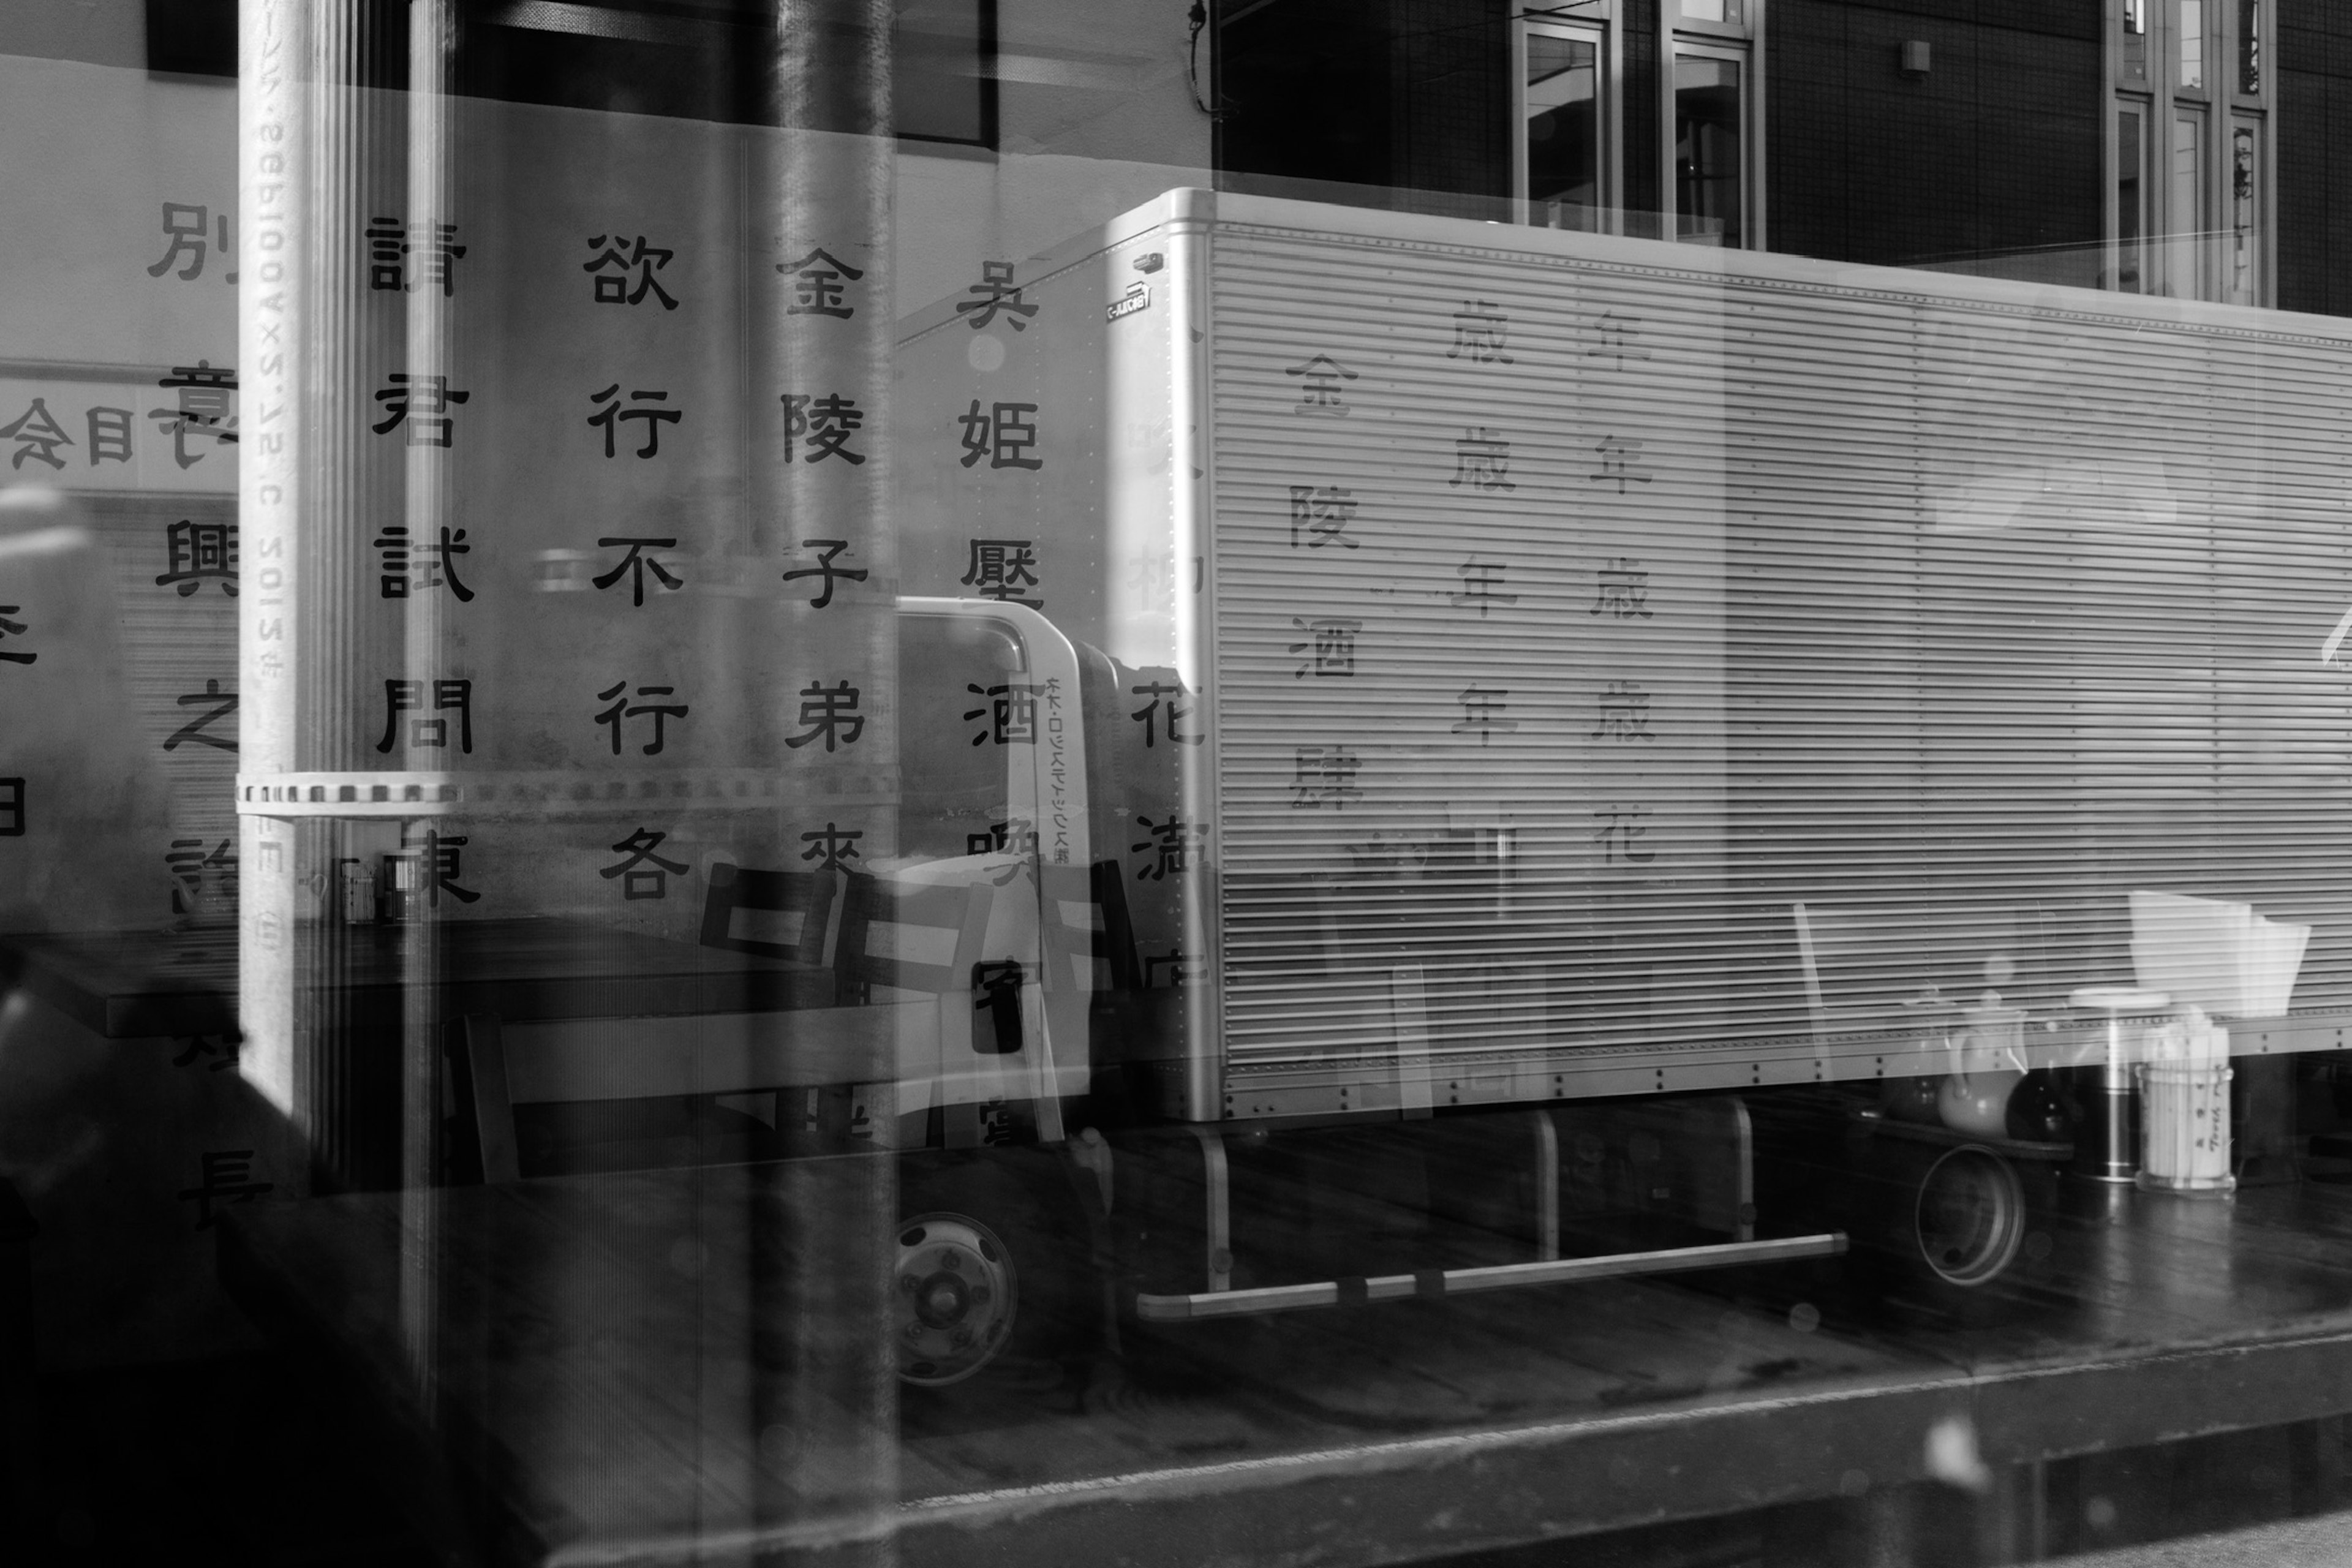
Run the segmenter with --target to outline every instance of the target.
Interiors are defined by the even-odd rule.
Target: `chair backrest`
[[[842,879],[838,870],[798,871],[758,870],[719,861],[710,868],[699,940],[702,945],[822,965],[827,963]]]
[[[704,1163],[759,1154],[763,1140],[729,1101],[780,1089],[799,1099],[844,1099],[857,1086],[891,1081],[909,1030],[935,1038],[952,1014],[960,1037],[986,1045],[1004,1033],[995,1020],[967,1036],[992,890],[987,886],[929,885],[858,874],[761,871],[722,862],[713,867],[701,931],[702,945],[810,964],[829,964],[828,989],[845,1002],[901,1004],[656,1017],[504,1021],[494,1015],[475,1015],[458,1021],[453,1055],[468,1090],[483,1179],[514,1180],[536,1163],[518,1131],[517,1105],[567,1109],[565,1125],[593,1127],[658,1156],[656,1163]],[[732,1126],[743,1138],[712,1142],[713,1125]],[[1010,1044],[997,1049],[1019,1049],[1018,1004],[1012,1010]],[[917,1005],[877,990],[929,994]],[[533,1112],[544,1132],[552,1110]]]
[[[990,890],[985,885],[925,883],[853,872],[846,880],[835,962],[846,998],[869,995],[874,987],[943,994],[967,992],[973,984],[985,942]]]
[[[2000,906],[1924,907],[1832,906],[1799,902],[1791,910],[1811,1028],[1818,1034],[1896,1028],[1925,1022],[1916,1005],[1935,987],[1948,1003],[1972,1004],[1981,987],[1994,983],[1986,971],[1987,960],[2008,958],[2010,979],[1997,983],[2002,988],[2021,985],[2035,965],[2039,931],[2021,932],[2017,910]]]
[[[1042,943],[1050,969],[1045,982],[1049,991],[1064,986],[1088,993],[1140,991],[1143,982],[1119,865],[1102,860],[1087,867],[1047,866],[1041,868]]]

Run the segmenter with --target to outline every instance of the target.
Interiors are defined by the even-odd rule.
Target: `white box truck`
[[[2328,320],[1183,190],[1045,257],[1007,263],[901,325],[893,459],[905,593],[978,602],[956,625],[997,626],[988,658],[907,645],[904,846],[911,855],[1034,854],[1044,893],[1031,1079],[1111,1236],[1122,1308],[1152,1321],[1834,1252],[1843,1237],[1756,1213],[1750,1107],[1793,1091],[1946,1074],[1996,1037],[2019,1071],[2095,1061],[2100,1035],[2063,1005],[2070,987],[2115,976],[2131,885],[2235,896],[2308,919],[2344,858],[2343,681],[2319,651],[2352,595],[2339,519],[2352,328]],[[1927,1131],[1951,1193],[1903,1205],[1900,1240],[1951,1283],[1982,1284],[2020,1255],[2021,1152]],[[2324,933],[2271,1050],[2329,1043],[2345,977]],[[986,1359],[980,1347],[916,1361],[941,1382]],[[1009,746],[1035,759],[1017,803],[997,783]]]

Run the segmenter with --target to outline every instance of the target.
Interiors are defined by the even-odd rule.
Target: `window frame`
[[[2123,175],[2119,115],[2137,111],[2144,128],[2138,293],[2270,308],[2276,300],[2275,10],[2272,0],[2209,0],[2186,7],[2180,0],[2107,0],[2105,12],[2104,287],[2122,292],[2123,246],[2118,193]],[[2251,285],[2235,287],[2236,147],[2240,132],[2251,132],[2254,148]],[[2177,127],[2186,119],[2200,122],[2195,192],[2176,188],[2174,150]],[[2201,83],[2189,87],[2180,82],[2185,11],[2200,20]],[[2250,94],[2242,80],[2243,30],[2251,26],[2257,43],[2258,82]],[[2131,74],[2139,60],[2146,61],[2146,76]],[[2137,33],[2126,25],[2137,15],[2143,26]]]
[[[1743,0],[1740,20],[1721,22],[1683,15],[1685,0],[1659,0],[1661,22],[1657,65],[1659,201],[1661,236],[1673,243],[1685,243],[1675,165],[1675,65],[1687,53],[1700,58],[1732,58],[1739,67],[1741,91],[1741,249],[1769,249],[1765,103],[1767,88],[1763,43],[1768,0]]]
[[[1528,39],[1531,35],[1573,37],[1598,43],[1596,121],[1599,125],[1596,204],[1601,234],[1619,235],[1625,232],[1623,163],[1622,74],[1622,37],[1613,0],[1595,0],[1574,8],[1574,14],[1557,16],[1527,10],[1514,12],[1511,38],[1512,183],[1514,222],[1533,226],[1533,201],[1528,187],[1532,171],[1526,131],[1528,107]]]

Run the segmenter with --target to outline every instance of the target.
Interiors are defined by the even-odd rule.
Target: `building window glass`
[[[2178,85],[2184,89],[2201,89],[2206,86],[2205,74],[2206,24],[2204,0],[2179,0],[2178,14]]]
[[[2203,262],[2207,234],[2210,227],[2204,208],[2204,121],[2201,113],[2183,109],[2174,118],[2168,203],[2170,211],[2169,247],[2171,292],[2179,297],[2204,298],[2207,290]]]
[[[1677,237],[1686,241],[1733,247],[1746,245],[1746,201],[1743,61],[1720,53],[1679,50],[1674,66],[1674,161]]]
[[[1539,226],[1599,233],[1608,227],[1607,142],[1612,118],[1606,102],[1603,37],[1598,30],[1531,28],[1526,33],[1523,109],[1525,175],[1523,184],[1528,222]]]
[[[2116,189],[2117,236],[2116,286],[2120,291],[2142,291],[2142,244],[2147,232],[2144,134],[2145,109],[2130,105],[2118,110],[2116,117]]]
[[[2119,290],[2261,306],[2270,301],[2272,197],[2263,129],[2269,107],[2268,38],[2263,0],[2170,0],[2149,16],[2147,0],[2117,0],[2109,9],[2108,49],[2116,75],[2107,100],[2115,129],[2111,170],[2114,260],[2108,286]]]
[[[2231,303],[2252,305],[2262,303],[2261,280],[2263,269],[2261,249],[2265,225],[2261,208],[2263,185],[2258,128],[2242,121],[2231,128],[2225,296]]]

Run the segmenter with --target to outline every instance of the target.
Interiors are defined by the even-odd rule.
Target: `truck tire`
[[[1922,1264],[1944,1285],[1972,1289],[2001,1278],[2016,1260],[2029,1229],[2029,1213],[2022,1183],[2011,1161],[1982,1146],[1964,1145],[1943,1152],[1920,1179],[1911,1208],[1909,1240]]]
[[[1070,1363],[1094,1350],[1087,1284],[1090,1254],[1055,1156],[1042,1150],[922,1155],[902,1163],[892,1297],[892,1331],[902,1385],[916,1390],[1044,1391],[1063,1383]]]

